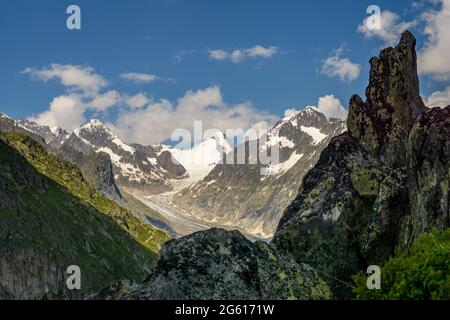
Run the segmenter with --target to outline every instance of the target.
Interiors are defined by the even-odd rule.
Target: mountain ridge
[[[80,299],[112,282],[125,277],[141,282],[151,270],[155,260],[156,254],[143,244],[138,243],[132,236],[132,232],[139,232],[127,213],[116,216],[106,208],[114,209],[105,199],[99,198],[93,189],[87,189],[93,198],[85,202],[80,196],[85,191],[80,171],[67,163],[56,164],[42,146],[23,133],[13,132],[0,132],[0,139],[0,271],[0,297],[4,299]],[[66,289],[66,268],[71,265],[78,265],[81,269],[82,289],[73,291]],[[59,182],[52,179],[57,172],[62,174]],[[123,224],[118,223],[120,219],[126,222],[131,232],[127,231]],[[80,188],[77,196],[73,188]]]

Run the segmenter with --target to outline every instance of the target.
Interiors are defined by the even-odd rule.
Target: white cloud
[[[351,81],[355,80],[359,77],[361,69],[359,65],[352,62],[347,58],[342,58],[341,56],[343,49],[341,46],[336,52],[334,56],[331,56],[324,60],[321,70],[321,72],[329,77],[338,77],[342,81]]]
[[[381,13],[381,28],[374,28],[372,29],[367,26],[368,19],[371,17],[367,17],[358,28],[358,32],[362,33],[367,38],[378,38],[384,41],[385,45],[392,46],[396,45],[400,39],[402,33],[407,30],[412,28],[418,24],[418,20],[409,21],[409,22],[404,21],[400,21],[400,17],[396,13],[386,10]]]
[[[153,74],[142,73],[130,72],[131,73],[127,73],[121,74],[121,78],[125,80],[126,81],[137,83],[146,83],[153,82],[157,80],[162,79],[158,76]]]
[[[237,49],[231,52],[226,51],[221,49],[211,50],[208,51],[209,57],[214,60],[229,60],[235,63],[239,63],[249,58],[272,58],[278,52],[278,48],[274,46],[271,46],[267,48],[259,45],[253,46],[255,47],[244,49]]]
[[[324,96],[319,98],[318,105],[314,108],[317,110],[322,113],[328,118],[334,118],[345,119],[347,118],[348,110],[345,109],[342,105],[339,99],[335,98],[334,95],[326,95]]]
[[[94,73],[94,68],[68,65],[64,66],[53,64],[50,68],[40,69],[34,69],[28,68],[23,72],[44,81],[55,78],[60,79],[62,84],[68,88],[69,93],[54,98],[47,110],[30,118],[38,123],[52,126],[58,126],[70,131],[78,127],[85,122],[85,114],[91,110],[105,112],[114,105],[123,104],[129,107],[121,110],[116,120],[111,126],[128,141],[147,144],[158,143],[170,138],[173,131],[179,128],[193,129],[194,121],[202,121],[204,129],[213,128],[221,130],[232,129],[247,129],[254,126],[260,128],[264,127],[268,128],[278,120],[277,116],[256,109],[248,102],[232,105],[224,103],[220,89],[216,86],[196,91],[189,91],[174,103],[164,99],[155,103],[144,93],[140,93],[133,96],[123,95],[115,90],[100,92],[107,83],[102,77]]]
[[[67,130],[72,130],[78,127],[85,122],[84,114],[86,107],[81,100],[79,96],[75,95],[65,95],[54,98],[52,102],[51,102],[49,110],[29,119],[41,125],[47,125],[51,127],[61,127]]]
[[[320,112],[324,114],[328,119],[332,118],[336,118],[344,120],[347,118],[348,111],[342,105],[339,99],[338,99],[333,95],[326,95],[319,98],[318,101],[317,106],[308,106],[303,109],[311,108]],[[284,115],[285,119],[288,119],[302,111],[295,108],[289,108],[285,110]]]
[[[189,91],[174,104],[164,99],[149,105],[144,108],[129,110],[123,110],[119,115],[115,122],[109,125],[126,141],[137,142],[143,144],[150,144],[159,143],[170,138],[173,131],[181,128],[189,130],[192,132],[194,121],[202,121],[204,131],[210,128],[222,130],[231,129],[247,129],[256,124],[258,127],[265,126],[268,128],[279,119],[277,117],[266,112],[262,112],[252,107],[251,103],[243,103],[235,105],[229,105],[224,102],[219,87],[215,86],[203,90],[193,91]]]
[[[279,48],[272,46],[268,48],[265,48],[259,45],[256,45],[255,47],[248,49],[245,50],[246,55],[253,58],[257,57],[270,58],[274,56],[277,52]]]
[[[106,80],[101,76],[95,73],[95,69],[88,66],[70,65],[52,64],[48,67],[39,69],[35,68],[27,68],[21,73],[29,75],[39,80],[46,82],[53,79],[59,80],[63,86],[67,88],[68,94],[54,98],[50,105],[48,110],[30,118],[38,123],[61,127],[67,130],[71,130],[81,124],[84,120],[84,113],[89,109],[103,112],[113,106],[122,102],[122,98],[118,92],[114,90],[107,91],[105,94],[100,92],[107,84]]]
[[[425,12],[422,17],[425,22],[425,27],[424,31],[427,38],[425,45],[419,52],[418,61],[419,72],[422,74],[428,74],[432,76],[437,80],[450,80],[450,38],[449,34],[450,30],[450,0],[435,0],[434,2],[439,3],[440,7],[438,10]]]
[[[100,94],[95,97],[90,103],[89,105],[90,107],[99,111],[105,111],[109,108],[121,102],[121,98],[120,94],[116,91],[114,90],[110,90],[104,94]]]
[[[288,119],[294,116],[300,112],[301,111],[294,108],[289,108],[285,110],[284,114],[284,118],[287,119]]]
[[[364,20],[362,24],[358,26],[358,31],[364,34],[366,38],[380,38],[388,45],[393,46],[397,44],[402,33],[407,30],[419,26],[423,27],[423,31],[426,38],[424,47],[419,50],[418,57],[418,65],[419,73],[432,76],[436,80],[443,81],[450,80],[450,42],[450,38],[448,35],[450,28],[450,0],[430,0],[419,2],[413,2],[412,7],[416,10],[424,9],[426,4],[433,4],[438,9],[428,9],[420,14],[417,18],[411,21],[401,21],[398,14],[388,11],[382,12],[381,19],[381,28],[372,30],[367,27],[367,22],[369,17]]]
[[[210,58],[216,60],[224,60],[228,58],[229,56],[229,55],[226,51],[222,50],[210,50],[209,53]]]
[[[26,68],[22,73],[31,75],[42,81],[48,81],[52,79],[56,79],[60,80],[61,84],[69,88],[70,90],[80,92],[84,95],[93,96],[97,94],[101,88],[105,87],[107,83],[105,79],[94,72],[96,71],[91,67],[88,67],[76,65],[71,65],[51,64],[50,67],[41,69],[30,68]]]
[[[151,100],[147,96],[145,93],[138,93],[140,94],[135,94],[137,95],[127,97],[125,101],[128,106],[132,108],[141,108],[150,103]]]
[[[429,107],[439,107],[443,108],[449,105],[450,105],[450,87],[447,87],[446,90],[442,91],[438,91],[433,93],[428,97],[424,98],[424,103]]]
[[[234,50],[230,55],[230,60],[235,63],[239,63],[242,62],[245,58],[245,54],[244,50],[237,49],[239,50]]]

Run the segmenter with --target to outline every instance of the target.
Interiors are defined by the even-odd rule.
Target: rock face
[[[152,275],[142,286],[132,286],[128,283],[119,283],[111,286],[91,299],[232,299],[327,299],[330,295],[329,289],[312,268],[304,264],[298,264],[292,259],[278,253],[265,243],[259,242],[254,244],[246,239],[237,231],[229,232],[219,229],[210,230],[196,233],[178,240],[167,243],[161,250],[158,262]]]
[[[84,176],[89,183],[103,194],[106,195],[115,200],[121,200],[123,199],[122,195],[115,182],[111,160],[108,154],[102,152],[97,153],[92,153],[86,157],[81,166],[82,171]]]
[[[141,282],[151,269],[157,255],[132,238],[133,232],[138,239],[138,230],[144,230],[145,226],[137,224],[137,220],[124,211],[115,216],[116,207],[87,186],[78,170],[68,163],[58,162],[33,140],[26,136],[18,133],[0,133],[0,299],[59,299],[82,298],[122,278],[129,278]],[[66,270],[69,265],[78,265],[81,269],[81,290],[68,290],[66,286],[67,275]],[[140,235],[143,239],[156,232],[153,228],[147,233]],[[50,178],[40,172],[47,172],[55,175]],[[118,225],[121,220],[128,228]],[[30,163],[28,156],[35,162]],[[58,174],[59,182],[55,181]]]
[[[327,119],[325,115],[311,108],[308,108],[292,116],[284,119],[275,125],[267,134],[265,138],[257,142],[260,149],[268,150],[272,144],[279,146],[279,165],[263,166],[258,160],[256,164],[251,164],[248,143],[240,145],[235,150],[235,160],[240,151],[244,154],[245,147],[245,161],[240,164],[219,164],[202,180],[194,184],[175,195],[174,202],[195,217],[208,221],[219,222],[224,225],[237,227],[256,237],[267,238],[272,237],[283,211],[295,197],[304,175],[315,165],[321,152],[327,145],[333,137],[345,131],[346,127],[344,121],[337,119]],[[269,173],[261,176],[261,171]]]
[[[333,139],[328,147],[323,151],[317,164],[305,177],[297,197],[284,213],[275,235],[274,244],[279,249],[293,255],[297,261],[307,263],[317,269],[330,286],[336,298],[349,298],[350,289],[345,283],[351,282],[351,275],[371,264],[381,265],[394,251],[397,246],[406,251],[419,234],[434,229],[442,230],[449,227],[449,196],[448,189],[450,173],[450,106],[443,109],[426,109],[420,97],[416,63],[415,40],[411,33],[405,31],[398,47],[384,49],[377,58],[371,58],[370,82],[366,92],[367,98],[365,102],[358,96],[351,97],[347,133]]]

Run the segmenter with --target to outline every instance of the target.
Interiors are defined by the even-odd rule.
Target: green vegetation
[[[381,270],[381,290],[368,290],[366,284],[367,275],[360,273],[353,277],[356,286],[354,293],[357,299],[364,299],[419,300],[425,299],[450,300],[450,228],[441,233],[434,231],[432,233],[422,234],[412,247],[408,254],[404,255],[399,253],[389,259]]]
[[[39,143],[25,135],[18,133],[0,133],[0,139],[18,151],[41,174],[46,176],[67,189],[71,193],[88,204],[95,208],[102,213],[111,217],[123,228],[127,231],[139,242],[154,252],[158,252],[162,244],[170,239],[170,235],[162,230],[157,229],[135,217],[132,213],[123,208],[113,201],[106,198],[89,185],[84,179],[80,170],[74,165],[61,159],[54,155],[48,153]]]
[[[6,136],[1,134],[0,145],[0,264],[1,268],[0,283],[0,298],[27,299],[37,299],[82,298],[105,287],[111,283],[125,278],[140,282],[151,273],[156,256],[151,250],[139,243],[112,218],[71,193],[69,189],[41,174],[15,149],[5,143],[8,137],[14,137],[33,147],[35,143],[16,135]],[[65,282],[67,277],[66,270],[69,265],[78,265],[81,269],[82,290],[68,291]],[[37,161],[40,156],[29,152],[29,157]],[[56,163],[52,163],[55,167],[55,172],[61,169]],[[67,180],[72,177],[67,172]]]

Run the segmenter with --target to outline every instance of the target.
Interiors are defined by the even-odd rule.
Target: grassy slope
[[[125,277],[140,282],[150,273],[156,255],[135,240],[116,223],[111,216],[106,215],[72,194],[70,190],[39,173],[25,158],[9,145],[5,143],[5,137],[3,133],[0,142],[0,271],[0,298],[11,297],[18,299],[33,299],[45,297],[54,298],[80,298],[97,291],[112,282]],[[73,264],[80,266],[82,277],[82,291],[67,291],[65,284],[67,267]],[[28,150],[24,147],[27,143],[32,148],[36,148],[35,144],[17,133],[6,137],[17,144],[24,143],[22,151]],[[113,210],[112,204],[92,196],[97,206]],[[36,154],[29,152],[28,156],[37,164],[44,154]],[[62,168],[56,162],[46,159],[55,166],[52,174],[61,173]],[[74,178],[70,170],[65,170],[65,179]],[[80,194],[85,186],[79,180]],[[132,228],[137,233],[143,232],[137,227]]]
[[[170,235],[163,231],[144,223],[127,210],[121,207],[113,201],[106,198],[90,186],[84,179],[79,169],[74,165],[46,152],[42,146],[25,135],[17,133],[1,133],[0,138],[19,152],[36,168],[38,172],[65,187],[73,194],[106,215],[111,216],[119,225],[125,229],[139,242],[150,249],[155,253],[159,251],[160,245],[170,239]]]

